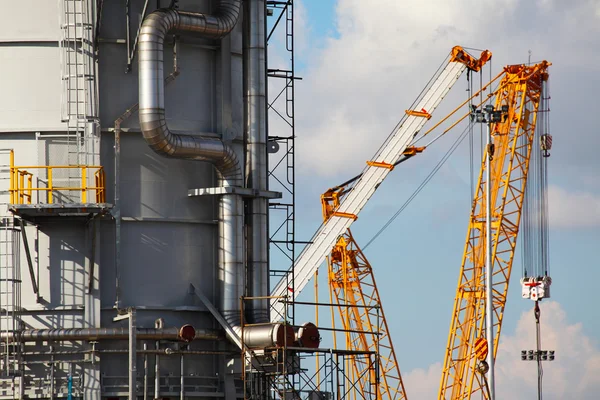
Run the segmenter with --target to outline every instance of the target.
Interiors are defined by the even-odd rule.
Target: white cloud
[[[494,74],[506,63],[526,62],[529,49],[533,50],[533,59],[547,58],[559,66],[552,80],[554,94],[570,89],[574,68],[589,67],[587,81],[592,81],[598,70],[597,56],[588,50],[597,44],[600,30],[596,14],[598,3],[585,0],[567,2],[555,0],[504,0],[492,2],[473,0],[433,0],[419,3],[388,0],[369,2],[362,0],[337,1],[336,14],[337,37],[310,38],[312,51],[307,52],[306,69],[303,73],[304,80],[297,85],[298,162],[301,173],[325,175],[349,175],[345,170],[359,171],[386,137],[454,44],[492,49]],[[579,122],[578,135],[586,135],[600,145],[600,139],[591,133],[596,124]],[[574,153],[570,150],[563,153],[565,160]],[[563,120],[574,122],[572,116],[564,116]],[[578,119],[588,118],[579,114]]]
[[[556,350],[556,361],[543,363],[543,393],[546,400],[560,400],[568,398],[580,400],[597,399],[600,391],[600,349],[585,334],[580,323],[573,324],[568,321],[565,312],[557,302],[549,301],[541,303],[541,317],[542,349]],[[535,322],[532,312],[524,312],[519,320],[515,332],[502,334],[500,347],[497,354],[496,385],[497,398],[506,399],[529,399],[536,398],[537,388],[537,374],[536,365],[532,362],[520,360],[520,350],[535,349]],[[416,369],[403,376],[407,394],[411,400],[429,400],[437,396],[438,384],[441,375],[441,364],[435,363],[426,370]]]
[[[600,226],[600,196],[589,192],[579,191],[569,191],[557,186],[550,186],[548,190],[548,201],[550,224],[550,228],[583,227],[593,227]]]
[[[430,366],[426,369],[420,369],[422,368],[411,370],[409,373],[402,376],[407,396],[411,400],[431,400],[436,398],[438,394],[438,387],[441,376],[442,367],[440,362]]]
[[[541,318],[542,348],[556,350],[556,361],[543,363],[544,372],[543,379],[544,398],[548,400],[569,398],[581,400],[588,399],[597,399],[600,388],[600,351],[585,334],[580,323],[570,324],[565,313],[558,302],[550,301],[541,304]],[[535,363],[520,361],[520,350],[535,348],[535,322],[532,312],[526,312],[520,317],[515,334],[502,337],[498,355],[498,398],[535,398],[537,378]]]

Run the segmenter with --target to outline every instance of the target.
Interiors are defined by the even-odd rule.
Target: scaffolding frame
[[[287,55],[286,65],[271,65],[267,55],[267,93],[273,93],[272,99],[268,94],[267,99],[268,120],[274,120],[280,123],[283,131],[268,135],[268,149],[270,156],[268,173],[270,190],[275,190],[282,193],[282,200],[268,204],[271,210],[269,214],[270,226],[270,254],[275,253],[282,258],[277,269],[270,268],[270,277],[286,277],[291,291],[294,287],[294,276],[293,269],[296,252],[296,244],[306,244],[295,240],[295,138],[295,81],[301,79],[295,75],[294,32],[294,0],[274,1],[266,0],[267,15],[275,19],[267,31],[267,50],[280,51]],[[294,304],[289,309],[288,319],[294,321]]]
[[[244,341],[244,331],[246,327],[272,324],[269,322],[261,324],[241,324],[241,370],[245,400],[262,400],[266,399],[299,400],[303,399],[312,400],[372,400],[366,394],[375,392],[379,384],[379,371],[377,367],[379,355],[377,350],[352,350],[332,348],[316,348],[300,347],[296,340],[292,343],[284,342],[283,346],[260,348],[248,348]],[[277,296],[245,297],[241,296],[240,301],[240,315],[243,319],[247,302],[268,298],[271,302],[276,301],[284,303],[286,308],[297,305],[320,306],[332,307],[331,303],[291,302],[285,297]],[[332,328],[319,328],[336,334],[341,333],[345,335],[357,330]],[[358,373],[352,369],[356,361],[370,367]],[[352,305],[348,304],[344,307],[355,309],[361,309],[368,306]],[[308,365],[317,365],[313,370],[300,366],[303,361]],[[283,324],[289,324],[287,311],[283,313]],[[367,383],[371,389],[365,391],[360,385]],[[379,331],[374,331],[372,335],[379,336]],[[301,326],[291,325],[296,330]]]

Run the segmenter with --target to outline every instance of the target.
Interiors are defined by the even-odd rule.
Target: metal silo
[[[276,346],[293,338],[291,327],[269,323],[268,299],[250,302],[243,317],[239,296],[268,296],[268,199],[278,195],[267,190],[265,0],[160,0],[62,0],[58,1],[24,0],[15,2],[3,1],[0,29],[0,141],[0,162],[3,166],[2,216],[0,228],[0,330],[2,347],[0,398],[236,398],[241,396],[240,351],[236,337],[250,347]],[[242,329],[244,321],[254,323]]]

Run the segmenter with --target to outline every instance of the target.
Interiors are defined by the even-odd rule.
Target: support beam
[[[26,231],[26,226],[25,222],[22,218],[18,218],[19,222],[25,250],[27,261],[29,271],[32,285],[34,294],[36,295],[36,302],[39,303],[41,299],[39,295],[39,287],[37,283],[34,270],[30,251]]]

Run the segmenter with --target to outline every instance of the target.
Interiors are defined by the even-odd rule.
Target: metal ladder
[[[87,137],[90,133],[90,126],[98,119],[96,114],[97,92],[95,79],[94,54],[94,7],[90,0],[59,0],[59,6],[61,32],[60,49],[62,82],[61,121],[67,124],[66,134],[40,135],[60,139],[67,143],[66,165],[88,165],[92,162],[89,158],[91,154]],[[73,169],[72,174],[78,174],[79,170]]]
[[[0,149],[0,208],[0,267],[0,333],[6,337],[9,333],[16,332],[21,328],[20,318],[21,304],[20,248],[20,232],[14,223],[14,219],[8,212],[10,177],[10,161],[9,157],[11,149]],[[21,388],[20,371],[20,344],[7,340],[0,340],[0,399],[9,398],[17,398]]]
[[[13,217],[0,217],[0,331],[6,339],[1,342],[0,346],[2,357],[0,361],[0,377],[13,377],[20,374],[20,343],[8,340],[9,335],[17,333],[21,328],[20,316],[21,304],[20,248],[20,231],[14,224]]]

